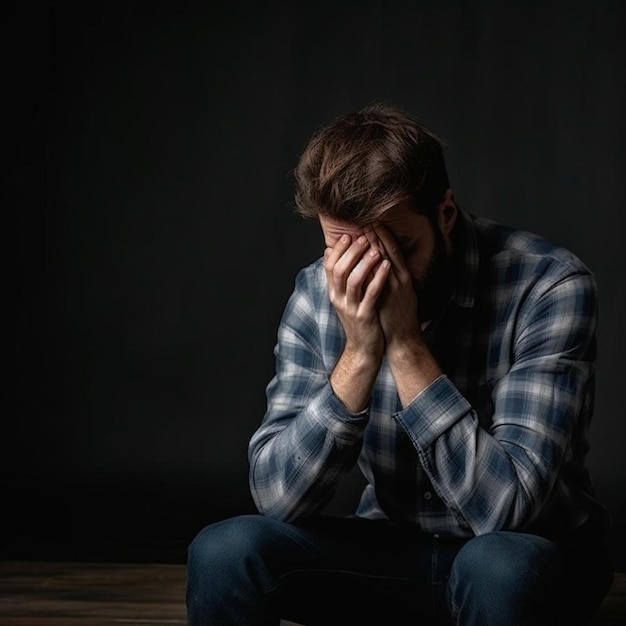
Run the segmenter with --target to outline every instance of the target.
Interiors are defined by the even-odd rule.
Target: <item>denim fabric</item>
[[[199,533],[189,548],[187,598],[188,626],[277,626],[282,618],[309,625],[421,624],[499,626],[573,624],[585,624],[610,586],[611,570],[596,534],[590,533],[567,540],[552,541],[536,535],[508,532],[494,532],[470,539],[429,536],[411,527],[399,527],[388,522],[349,518],[318,517],[301,524],[290,524],[259,515],[246,515],[211,524]],[[575,584],[576,593],[566,593]]]

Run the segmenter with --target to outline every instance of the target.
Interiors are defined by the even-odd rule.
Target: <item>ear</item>
[[[437,218],[439,228],[444,238],[448,236],[452,230],[456,221],[458,210],[454,198],[454,194],[452,189],[448,188],[444,194],[440,203],[437,208]]]

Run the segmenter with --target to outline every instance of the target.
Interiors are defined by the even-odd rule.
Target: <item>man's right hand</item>
[[[374,236],[361,235],[353,241],[350,236],[344,234],[333,247],[325,250],[324,261],[330,300],[336,310],[346,335],[346,341],[342,355],[331,377],[331,384],[335,393],[351,411],[361,411],[366,405],[385,350],[385,341],[378,317],[377,302],[389,275],[390,263],[383,256]]]
[[[343,235],[332,248],[325,248],[325,270],[327,276],[330,300],[337,312],[346,334],[346,349],[360,353],[365,357],[380,359],[384,352],[384,338],[378,317],[377,302],[389,273],[389,263],[384,261],[380,250],[377,245],[372,245],[365,234],[352,241],[349,235]]]

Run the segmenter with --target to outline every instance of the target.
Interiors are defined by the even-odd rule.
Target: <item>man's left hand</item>
[[[379,318],[385,339],[386,347],[386,352],[407,343],[421,340],[421,330],[418,315],[418,303],[412,277],[401,251],[399,244],[388,228],[381,224],[374,226],[374,231],[380,242],[384,253],[391,263],[390,273],[379,305]]]
[[[385,288],[381,296],[378,315],[385,342],[385,354],[388,360],[402,406],[406,407],[420,392],[443,373],[424,340],[418,316],[418,304],[412,276],[403,257],[399,244],[388,228],[381,225],[375,227],[374,231],[384,250],[384,255],[389,259],[391,266]]]

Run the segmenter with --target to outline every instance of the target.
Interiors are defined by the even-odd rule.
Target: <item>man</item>
[[[302,216],[319,220],[326,246],[323,257],[300,272],[281,321],[276,348],[276,375],[267,387],[267,413],[249,445],[250,487],[260,515],[241,516],[210,525],[197,536],[189,550],[187,603],[190,625],[278,624],[281,617],[305,624],[420,624],[527,625],[588,623],[611,584],[612,570],[604,548],[605,511],[595,498],[585,462],[593,400],[597,287],[590,272],[572,253],[530,233],[517,231],[474,216],[458,207],[449,184],[440,139],[420,123],[394,107],[377,105],[339,118],[313,136],[296,169],[296,205]],[[357,462],[367,483],[354,516],[338,518],[322,514],[338,484]]]

